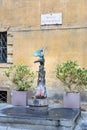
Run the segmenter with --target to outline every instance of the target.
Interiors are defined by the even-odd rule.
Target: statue
[[[40,64],[38,74],[38,78],[36,92],[36,96],[35,94],[36,98],[40,99],[48,97],[47,96],[45,82],[45,76],[44,65],[45,61],[44,56],[44,50],[41,48],[35,52],[34,55],[35,57],[39,57],[40,58],[33,63],[35,63],[39,62]]]

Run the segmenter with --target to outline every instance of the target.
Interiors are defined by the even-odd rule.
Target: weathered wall
[[[86,18],[87,20],[86,6],[87,8],[87,1],[85,0],[79,0],[79,3],[78,0],[72,0],[74,1],[66,0],[67,1],[61,0],[51,0],[51,3],[50,0],[42,1],[44,0],[24,0],[26,1],[20,0],[7,0],[0,0],[0,20],[2,25],[15,26],[25,25],[28,26],[33,26],[40,25],[40,15],[46,13],[55,13],[62,12],[63,14],[63,25],[68,25],[66,26],[73,25],[83,26],[87,25]]]
[[[57,63],[61,63],[68,60],[77,60],[78,63],[83,67],[87,67],[87,37],[87,15],[86,11],[87,5],[87,1],[85,0],[72,0],[74,1],[66,0],[67,1],[61,0],[45,0],[47,1],[41,0],[11,0],[0,0],[0,23],[1,31],[6,30],[8,31],[8,43],[10,47],[7,47],[11,49],[8,49],[13,55],[8,56],[8,60],[14,63],[15,64],[21,62],[23,62],[31,66],[31,67],[34,71],[38,70],[38,64],[36,64],[32,63],[37,59],[33,56],[35,50],[39,49],[40,47],[44,47],[45,51],[45,55],[46,63],[45,62],[46,73],[47,85],[48,87],[53,86],[59,86],[57,83],[55,75],[55,68]],[[42,26],[41,28],[40,21],[40,16],[41,14],[50,13],[59,13],[61,12],[63,16],[63,21],[62,25]],[[1,63],[0,67],[6,67],[7,65],[8,64],[2,65]],[[59,89],[60,91],[60,86]]]

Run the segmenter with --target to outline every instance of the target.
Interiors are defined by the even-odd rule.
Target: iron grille
[[[0,103],[6,103],[7,101],[7,91],[0,91]]]
[[[7,32],[0,32],[0,63],[7,63]]]

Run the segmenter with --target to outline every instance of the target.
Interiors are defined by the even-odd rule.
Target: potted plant
[[[14,65],[10,67],[6,72],[5,70],[5,75],[14,83],[16,87],[15,90],[12,91],[12,104],[15,105],[22,105],[26,106],[28,101],[27,96],[28,92],[27,90],[31,88],[33,88],[34,77],[35,77],[33,72],[31,71],[29,67],[23,64],[17,64],[19,65]]]
[[[68,61],[64,63],[59,65],[60,64],[57,64],[56,71],[56,75],[57,79],[59,79],[63,84],[64,89],[65,91],[63,99],[64,107],[71,108],[80,108],[80,91],[84,90],[85,86],[87,86],[87,70],[83,68],[82,68],[74,61]]]

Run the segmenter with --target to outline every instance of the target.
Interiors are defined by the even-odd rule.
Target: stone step
[[[4,127],[4,123],[5,124],[5,128],[7,128],[6,130],[14,129],[16,130],[18,128],[22,130],[24,129],[33,130],[73,130],[80,115],[80,110],[78,109],[74,109],[60,108],[54,107],[56,108],[48,108],[48,113],[46,114],[42,114],[43,112],[41,114],[41,111],[32,111],[28,108],[30,107],[14,106],[9,106],[9,104],[6,108],[6,106],[1,109],[0,110],[0,126],[3,127]]]

